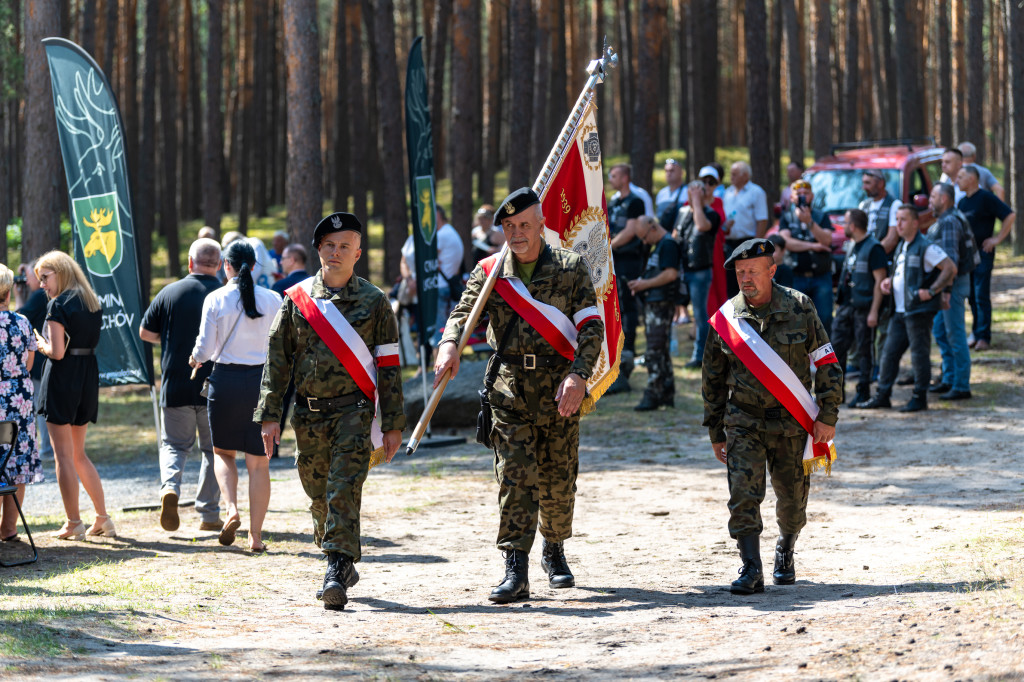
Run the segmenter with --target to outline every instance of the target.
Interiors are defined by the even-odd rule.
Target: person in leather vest
[[[881,367],[876,396],[857,406],[867,409],[891,407],[890,397],[898,372],[900,360],[905,351],[910,348],[915,383],[911,400],[899,411],[913,412],[927,409],[927,391],[931,373],[930,348],[933,319],[940,306],[940,293],[953,282],[957,267],[945,252],[921,233],[917,212],[912,206],[900,206],[897,215],[897,229],[902,241],[896,251],[894,274],[881,282],[882,292],[894,296],[895,311],[889,323],[888,334],[881,360]]]
[[[836,297],[837,308],[833,325],[832,344],[840,365],[845,369],[849,350],[853,346],[857,351],[857,361],[860,372],[856,394],[849,404],[851,408],[870,399],[870,380],[874,363],[874,355],[872,346],[874,331],[877,327],[883,297],[881,283],[888,273],[886,253],[883,246],[868,232],[869,224],[868,215],[860,209],[850,209],[845,216],[844,231],[849,240],[847,244],[847,253],[840,276]]]
[[[812,299],[819,317],[827,333],[831,332],[833,298],[831,270],[831,248],[833,227],[827,215],[812,206],[814,196],[809,182],[801,179],[791,185],[793,204],[780,218],[779,233],[786,241],[787,261],[794,273],[794,288]]]

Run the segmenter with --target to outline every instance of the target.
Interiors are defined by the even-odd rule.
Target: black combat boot
[[[620,393],[625,393],[631,391],[631,388],[628,381],[628,378],[625,373],[620,372],[620,373],[616,379],[605,392],[605,395],[612,395]]]
[[[325,610],[343,610],[347,602],[347,588],[345,584],[345,577],[349,575],[352,559],[348,555],[332,551],[328,555],[328,564],[321,595]]]
[[[352,561],[346,563],[344,568],[345,572],[342,577],[344,578],[343,582],[345,586],[346,590],[358,583],[359,579],[359,575]],[[316,594],[317,600],[322,600],[324,591],[322,587]]]
[[[928,410],[927,397],[927,392],[918,392],[914,391],[908,403],[899,409],[899,412],[906,413]]]
[[[656,410],[659,405],[659,401],[652,396],[649,391],[645,391],[639,404],[634,407],[634,410],[639,412]]]
[[[549,575],[549,586],[556,589],[565,588],[570,588],[575,586],[574,576],[568,566],[565,556],[562,542],[549,542],[543,538],[542,547],[541,567]]]
[[[858,408],[865,409],[892,408],[889,394],[877,393],[874,397],[864,402],[857,405]]]
[[[863,387],[858,385],[855,395],[847,404],[848,407],[853,408],[861,407],[865,403],[870,400],[870,386],[869,384]]]
[[[746,595],[764,592],[764,580],[759,545],[759,535],[750,535],[738,538],[737,542],[743,564],[739,571],[740,577],[731,583],[730,591],[734,594]]]
[[[489,595],[489,600],[496,603],[503,604],[529,598],[528,563],[528,554],[521,550],[511,550],[504,553],[506,573],[504,579]]]
[[[794,550],[795,544],[798,534],[796,533],[791,534],[781,533],[777,541],[775,552],[773,579],[774,584],[779,585],[788,585],[795,583],[795,573]]]

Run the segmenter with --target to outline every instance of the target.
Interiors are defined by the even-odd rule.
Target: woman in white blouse
[[[264,455],[260,426],[251,419],[258,401],[263,366],[267,357],[269,330],[282,299],[277,293],[254,284],[251,271],[256,259],[252,246],[243,240],[232,242],[224,253],[224,269],[229,281],[225,286],[210,293],[205,299],[200,330],[189,362],[194,368],[211,359],[216,362],[209,380],[208,409],[215,455],[215,472],[222,495],[226,501],[228,517],[219,537],[221,545],[231,545],[241,524],[237,503],[238,472],[235,459],[237,451],[244,451],[249,478],[249,501],[250,507],[249,550],[256,552],[266,551],[261,536],[263,523],[268,509],[270,492],[269,461]]]

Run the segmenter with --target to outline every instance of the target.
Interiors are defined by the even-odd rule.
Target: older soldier
[[[493,423],[489,436],[496,454],[495,472],[499,485],[500,526],[496,546],[505,553],[506,577],[489,595],[491,602],[506,603],[529,597],[528,557],[539,524],[543,542],[541,567],[548,573],[551,588],[573,588],[575,581],[564,556],[563,541],[571,536],[578,461],[579,410],[586,393],[586,383],[599,356],[604,327],[596,307],[596,296],[586,263],[574,252],[548,246],[544,240],[544,218],[537,194],[525,186],[509,195],[496,213],[496,221],[502,226],[512,257],[498,263],[496,255],[482,261],[472,272],[467,289],[449,319],[435,365],[436,378],[450,368],[453,378],[460,368],[456,344],[488,274],[494,267],[501,268],[496,285],[484,308],[490,319],[487,333],[490,344],[499,350],[492,359],[487,385]]]
[[[805,294],[773,284],[775,246],[767,239],[752,239],[737,247],[726,263],[726,269],[734,269],[741,290],[716,313],[705,349],[703,371],[704,426],[708,427],[715,458],[727,465],[729,489],[729,533],[737,541],[743,565],[730,590],[736,594],[749,594],[765,590],[758,538],[763,529],[759,506],[765,497],[767,467],[777,499],[776,512],[780,533],[775,550],[774,584],[791,584],[795,581],[794,548],[798,534],[805,524],[810,477],[802,459],[809,432],[815,443],[827,443],[833,438],[843,389],[843,375],[812,301]],[[799,390],[809,391],[812,385],[811,362],[818,368],[813,378],[818,414],[805,413],[806,423],[788,409]],[[792,382],[784,381],[787,372]]]
[[[335,213],[323,219],[314,230],[313,244],[321,263],[320,273],[290,288],[270,330],[268,358],[263,372],[261,395],[253,420],[262,423],[263,442],[268,457],[280,440],[279,418],[284,409],[283,398],[293,371],[297,398],[292,424],[296,434],[298,473],[305,492],[310,497],[315,541],[329,559],[321,596],[326,610],[342,610],[347,602],[347,590],[359,580],[353,564],[360,559],[360,510],[362,485],[367,476],[373,447],[383,447],[385,460],[390,462],[401,441],[401,432],[406,424],[397,351],[398,325],[385,293],[352,272],[361,254],[361,224],[353,214]],[[371,427],[376,419],[383,434],[381,444],[372,442]]]

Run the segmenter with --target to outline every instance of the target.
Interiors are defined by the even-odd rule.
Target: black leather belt
[[[766,420],[777,420],[782,418],[782,408],[778,407],[772,408],[763,408],[732,403],[736,408],[751,416]]]
[[[363,393],[352,393],[347,395],[331,398],[319,398],[299,396],[298,400],[300,404],[305,404],[311,412],[316,412],[331,410],[335,410],[355,404],[364,404],[369,402]]]
[[[66,351],[67,354],[73,356],[90,356],[95,354],[95,350],[91,348],[67,348]]]
[[[501,356],[501,362],[507,365],[530,370],[538,368],[543,368],[564,367],[571,362],[561,355],[544,355],[526,354],[524,355],[505,355]]]

